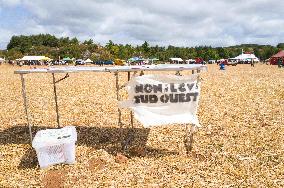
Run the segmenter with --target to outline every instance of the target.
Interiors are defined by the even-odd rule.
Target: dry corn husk
[[[273,66],[256,64],[254,68],[247,65],[238,65],[234,67],[226,67],[226,71],[219,71],[217,65],[209,65],[208,72],[202,73],[202,94],[198,113],[202,127],[194,135],[193,151],[187,155],[183,144],[185,125],[174,125],[149,129],[143,129],[140,123],[134,120],[135,128],[133,146],[129,149],[127,162],[119,163],[115,158],[120,151],[121,141],[127,133],[126,129],[120,131],[117,121],[117,105],[115,89],[115,76],[110,73],[86,73],[70,74],[69,78],[58,83],[58,92],[60,119],[62,125],[77,125],[78,139],[76,150],[76,165],[57,165],[41,171],[38,167],[36,154],[29,144],[29,140],[22,100],[20,76],[13,73],[18,67],[0,65],[0,187],[41,187],[50,185],[50,179],[54,176],[59,178],[54,180],[55,186],[74,187],[205,187],[284,187],[284,70]],[[29,110],[34,131],[50,127],[56,127],[56,119],[52,80],[52,76],[47,74],[25,75],[27,87]],[[126,128],[130,122],[130,114],[128,110],[122,109],[122,127]],[[127,82],[127,74],[119,73],[120,85]],[[121,96],[125,99],[127,95],[125,91],[120,91]],[[64,74],[56,74],[57,79],[62,78]],[[191,74],[185,71],[181,74]]]

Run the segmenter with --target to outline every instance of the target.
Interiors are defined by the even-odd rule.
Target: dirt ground
[[[35,151],[29,144],[29,136],[24,112],[21,88],[20,76],[13,73],[18,69],[29,69],[30,67],[16,67],[5,65],[0,65],[0,187],[7,187],[284,187],[284,69],[280,69],[275,66],[256,64],[254,68],[249,65],[238,65],[234,67],[226,67],[226,71],[220,71],[217,65],[208,65],[208,72],[201,73],[202,83],[202,91],[198,113],[202,127],[195,133],[192,153],[187,154],[184,145],[185,125],[175,125],[146,129],[138,122],[134,120],[134,141],[127,153],[120,154],[121,150],[121,140],[127,135],[127,127],[130,123],[129,110],[122,110],[124,129],[120,130],[117,124],[117,103],[115,91],[115,76],[110,73],[82,73],[70,74],[69,78],[58,83],[58,94],[60,118],[62,126],[71,125],[76,126],[78,134],[78,140],[76,144],[76,165],[56,165],[43,170],[39,169]],[[27,83],[28,105],[34,133],[39,130],[51,127],[56,127],[56,119],[52,80],[52,76],[48,74],[25,75]],[[120,84],[126,83],[127,75],[120,74]],[[57,79],[62,78],[64,74],[56,74]],[[125,97],[126,92],[120,93]],[[186,71],[182,74],[191,74]]]

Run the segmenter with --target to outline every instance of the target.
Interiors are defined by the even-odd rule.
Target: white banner
[[[180,76],[172,75],[144,75],[142,76],[134,77],[129,82],[127,86],[128,94],[128,100],[121,102],[119,107],[126,108],[130,108],[134,113],[135,118],[139,121],[146,127],[177,123],[191,123],[200,126],[197,115],[197,111],[200,92],[200,84],[197,80],[197,75]]]

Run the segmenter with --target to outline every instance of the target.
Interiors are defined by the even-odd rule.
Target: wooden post
[[[57,127],[60,128],[60,121],[59,118],[60,120],[59,114],[58,101],[57,94],[56,83],[55,79],[55,75],[56,74],[52,73],[53,79],[54,93],[55,105],[56,109],[57,121]]]
[[[28,110],[27,100],[26,93],[25,81],[24,76],[23,74],[19,75],[21,76],[22,88],[22,94],[24,102],[25,113],[26,115],[27,124],[29,129],[30,138],[31,144],[33,139],[32,136],[32,131],[29,117]]]
[[[192,151],[193,143],[193,135],[195,131],[195,125],[191,125],[190,131],[188,127],[190,125],[186,125],[186,132],[184,140],[185,147],[186,149],[186,153],[188,154],[190,154],[188,153]]]

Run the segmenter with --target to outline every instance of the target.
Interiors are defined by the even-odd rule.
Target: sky
[[[10,39],[14,35],[27,35],[45,33],[53,34],[58,37],[76,37],[81,41],[88,39],[92,39],[97,43],[104,44],[111,40],[115,43],[124,44],[141,45],[145,40],[151,45],[169,46],[169,45],[190,47],[204,45],[216,47],[217,46],[227,46],[250,43],[257,44],[267,44],[276,45],[284,41],[284,0],[166,0],[0,0],[0,49],[5,49]]]

